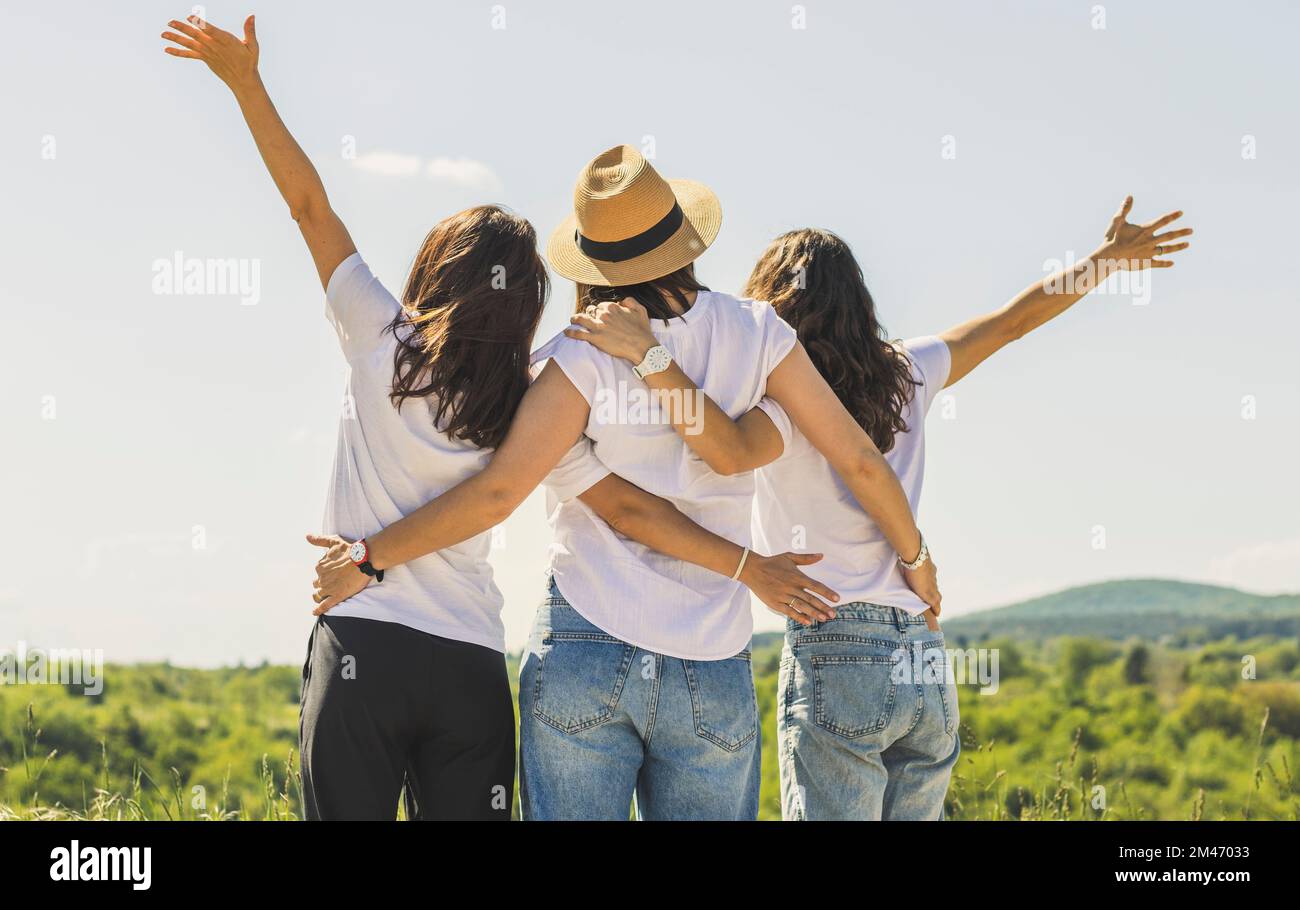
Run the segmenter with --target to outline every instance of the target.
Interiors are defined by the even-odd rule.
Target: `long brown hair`
[[[399,409],[406,399],[433,396],[434,423],[448,435],[488,449],[500,446],[528,385],[529,353],[549,289],[545,266],[537,252],[535,231],[529,221],[492,204],[468,209],[440,221],[427,235],[411,269],[403,295],[403,309],[388,327],[397,341],[391,399]]]
[[[666,320],[682,315],[674,311],[665,298],[665,294],[671,298],[686,312],[690,307],[687,293],[709,290],[696,278],[693,262],[674,272],[653,280],[632,285],[613,287],[578,284],[576,290],[576,303],[575,312],[582,312],[587,305],[608,301],[618,301],[630,296],[645,308],[652,319]]]
[[[772,303],[777,313],[793,327],[811,360],[847,409],[882,452],[891,450],[896,434],[907,430],[901,411],[913,395],[916,384],[907,357],[886,338],[859,265],[846,242],[831,232],[815,229],[801,229],[781,235],[768,246],[753,269],[743,295]]]

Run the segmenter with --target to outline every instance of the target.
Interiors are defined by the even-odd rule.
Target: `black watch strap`
[[[375,579],[378,582],[382,582],[384,577],[384,570],[377,569],[371,564],[369,560],[354,564],[364,574]]]

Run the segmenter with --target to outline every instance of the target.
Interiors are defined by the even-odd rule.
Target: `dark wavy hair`
[[[397,341],[391,399],[399,409],[407,399],[433,396],[434,422],[446,434],[484,448],[495,448],[502,442],[529,383],[529,353],[550,287],[545,266],[537,251],[535,230],[527,220],[492,204],[468,209],[444,219],[428,233],[414,262],[403,293],[403,309],[388,327]]]
[[[781,235],[768,246],[753,269],[743,295],[772,303],[777,313],[793,327],[812,361],[845,407],[883,453],[891,449],[896,434],[907,430],[901,411],[913,395],[916,382],[906,355],[888,340],[879,321],[861,269],[847,243],[831,232],[815,229],[801,229]]]
[[[686,293],[709,290],[696,278],[693,262],[667,275],[646,282],[623,286],[601,286],[577,284],[575,312],[582,312],[587,305],[610,301],[618,301],[630,296],[646,309],[650,318],[666,320],[682,315],[673,310],[666,300],[665,295],[675,300],[684,312],[690,307]]]

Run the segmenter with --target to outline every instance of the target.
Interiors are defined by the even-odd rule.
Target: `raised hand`
[[[255,16],[249,15],[244,24],[244,36],[243,40],[191,14],[185,21],[171,20],[167,25],[175,31],[164,31],[160,37],[177,45],[164,47],[164,52],[172,56],[200,60],[233,91],[257,81],[259,49],[255,29]]]
[[[1133,224],[1126,221],[1133,205],[1133,196],[1128,196],[1113,219],[1105,235],[1105,241],[1094,256],[1108,269],[1140,270],[1147,268],[1166,268],[1174,266],[1173,260],[1155,258],[1186,249],[1190,244],[1186,242],[1170,242],[1192,234],[1193,230],[1189,228],[1158,233],[1163,227],[1183,216],[1183,211],[1172,212],[1145,224]]]
[[[827,586],[805,575],[798,567],[821,561],[822,554],[787,553],[766,557],[751,552],[740,579],[769,609],[806,626],[818,621],[826,621],[835,618],[834,608],[824,601],[838,601],[839,596]]]

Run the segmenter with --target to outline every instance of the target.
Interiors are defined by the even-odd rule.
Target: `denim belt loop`
[[[897,607],[890,607],[893,613],[893,617],[897,628],[900,632],[905,632],[907,623],[907,615],[904,611]]]

